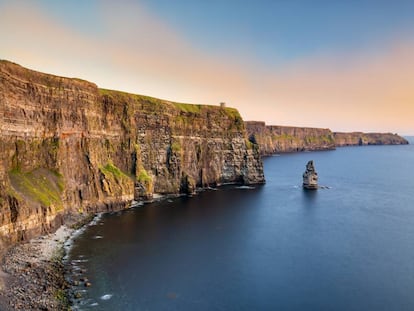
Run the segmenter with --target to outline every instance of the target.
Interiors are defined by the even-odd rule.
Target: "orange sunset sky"
[[[325,1],[293,1],[291,5],[284,1],[258,1],[255,6],[232,0],[225,4],[213,1],[209,4],[186,1],[171,2],[155,1],[71,1],[67,3],[56,1],[0,1],[0,57],[43,72],[89,80],[104,88],[114,89],[181,102],[216,105],[223,101],[239,110],[245,120],[262,120],[269,124],[331,128],[335,131],[395,132],[404,135],[414,135],[414,27],[413,6],[408,2],[393,2],[390,7],[380,1],[351,1],[347,4],[329,4]]]

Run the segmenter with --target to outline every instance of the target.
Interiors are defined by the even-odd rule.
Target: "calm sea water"
[[[253,189],[242,189],[232,186],[204,192],[191,198],[184,197],[147,205],[119,213],[105,215],[76,239],[70,254],[71,265],[81,267],[92,284],[77,305],[82,310],[370,310],[414,310],[414,145],[402,146],[378,146],[339,148],[335,151],[289,154],[264,159],[267,184]],[[307,161],[313,159],[321,184],[330,188],[312,192],[301,189],[301,177]],[[77,290],[85,290],[81,285]]]

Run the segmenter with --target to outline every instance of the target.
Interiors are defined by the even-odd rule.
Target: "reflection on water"
[[[87,277],[92,284],[91,288],[79,287],[83,298],[78,301],[83,310],[408,310],[414,310],[414,273],[412,261],[414,257],[414,192],[414,151],[413,146],[383,147],[373,148],[346,148],[331,152],[316,152],[311,155],[318,168],[320,182],[333,188],[308,191],[297,185],[301,182],[303,167],[310,154],[293,154],[265,159],[267,184],[250,189],[231,186],[205,192],[191,198],[184,197],[139,207],[127,212],[105,215],[76,241],[69,258],[81,277]],[[377,168],[392,166],[392,173]]]
[[[314,202],[316,199],[318,194],[318,190],[311,190],[303,188],[302,187],[302,192],[305,204],[309,202]]]

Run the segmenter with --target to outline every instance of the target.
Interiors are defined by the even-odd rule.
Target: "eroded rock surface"
[[[335,132],[334,134],[335,142],[337,146],[351,146],[374,145],[402,145],[409,144],[407,140],[397,134],[387,133],[369,133],[355,132],[347,133]]]
[[[263,122],[257,121],[245,121],[246,127],[250,141],[258,144],[262,155],[269,155],[277,153],[281,153],[307,151],[330,150],[344,146],[379,145],[397,145],[408,144],[408,141],[399,135],[390,133],[364,133],[360,132],[342,133],[336,132],[334,133],[329,129],[267,125]]]
[[[258,147],[248,141],[243,120],[235,109],[224,107],[180,104],[139,95],[100,89],[94,84],[83,80],[64,78],[32,71],[7,61],[0,61],[0,236],[0,243],[9,244],[51,231],[64,222],[64,215],[121,209],[128,207],[133,199],[150,198],[156,193],[174,194],[194,192],[194,188],[232,182],[238,182],[247,184],[264,182],[263,168]]]
[[[280,126],[267,125],[263,122],[257,121],[248,121],[245,122],[250,141],[259,143],[260,151],[262,155],[268,155],[276,153],[281,153],[318,150],[330,150],[335,149],[335,143],[333,134],[329,129]]]
[[[303,174],[303,186],[305,189],[314,190],[318,189],[318,175],[315,169],[314,165],[313,160],[311,160],[307,163],[305,172]]]

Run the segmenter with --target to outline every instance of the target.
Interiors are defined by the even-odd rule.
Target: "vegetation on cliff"
[[[407,140],[397,134],[387,133],[367,133],[357,132],[345,133],[335,132],[334,134],[335,142],[337,146],[351,146],[374,145],[401,145],[408,144]]]
[[[294,152],[312,150],[328,150],[335,149],[335,144],[332,132],[328,129],[291,127],[285,126],[266,126],[264,122],[249,121],[245,123],[250,140],[258,144],[262,155],[266,155],[275,153]]]
[[[151,97],[97,88],[95,84],[82,80],[54,76],[30,70],[3,60],[0,64],[0,113],[4,118],[0,138],[0,241],[12,242],[51,230],[61,223],[63,215],[121,209],[129,206],[132,200],[148,199],[155,193],[177,194],[181,193],[191,193],[198,187],[234,182],[259,183],[264,182],[263,167],[257,148],[245,142],[247,137],[243,121],[236,109],[225,107],[176,103]]]
[[[342,146],[377,145],[408,144],[408,141],[396,134],[386,133],[363,133],[359,132],[345,133],[334,133],[329,129],[297,127],[281,126],[267,126],[264,122],[256,121],[245,122],[250,141],[258,143],[262,155],[268,155],[276,153],[321,150],[330,150]]]
[[[15,190],[14,194],[17,199],[26,198],[30,201],[36,202],[45,207],[53,207],[58,211],[62,209],[63,207],[61,196],[64,189],[63,177],[59,173],[44,169],[39,169],[25,173],[17,169],[9,172],[9,176],[13,190]]]
[[[174,117],[173,120],[179,126],[197,126],[193,122],[203,123],[212,117],[211,121],[219,123],[221,118],[225,117],[230,121],[227,129],[239,131],[244,131],[244,122],[237,109],[229,107],[221,107],[210,105],[191,104],[185,103],[179,103],[160,99],[148,96],[133,94],[125,92],[103,89],[99,89],[99,93],[105,102],[109,103],[120,102],[125,104],[128,110],[132,105],[133,109],[139,108],[149,114],[161,114],[166,113],[170,114]]]
[[[123,172],[112,163],[112,161],[110,161],[104,166],[100,166],[99,168],[106,178],[114,179],[116,181],[121,183],[128,180],[131,180],[130,176],[129,176]]]

